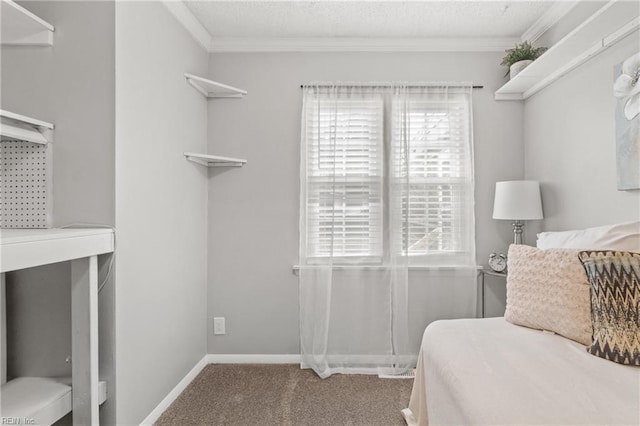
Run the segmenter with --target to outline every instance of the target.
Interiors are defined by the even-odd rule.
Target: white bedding
[[[402,412],[409,425],[603,425],[640,425],[640,368],[620,365],[586,353],[585,346],[557,335],[513,325],[500,318],[437,321],[428,326],[424,334],[409,407]]]

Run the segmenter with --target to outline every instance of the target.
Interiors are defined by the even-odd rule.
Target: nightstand
[[[483,319],[485,316],[485,275],[500,277],[504,277],[506,282],[507,273],[503,272],[496,272],[489,268],[483,268],[480,270],[481,278],[481,315]]]

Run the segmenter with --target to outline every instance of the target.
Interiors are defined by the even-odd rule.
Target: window
[[[471,158],[469,101],[466,97],[455,97],[445,101],[411,100],[393,100],[393,148],[392,180],[400,196],[402,224],[402,241],[403,253],[415,258],[422,257],[414,263],[439,264],[464,264],[471,254],[473,241],[469,240],[470,230],[473,225],[473,173]]]
[[[305,260],[312,263],[322,263],[327,261],[384,263],[392,255],[408,256],[409,264],[440,265],[461,265],[474,264],[473,173],[471,134],[471,107],[468,92],[443,96],[406,95],[385,97],[374,94],[344,99],[316,94],[305,102],[303,114],[302,175],[303,210],[302,240]],[[390,130],[385,137],[385,126]]]
[[[383,103],[381,99],[335,101],[326,99],[318,99],[307,105],[305,113],[307,138],[306,155],[307,186],[306,190],[307,200],[306,204],[307,258],[337,257],[350,258],[369,258],[374,261],[382,259],[383,183]]]

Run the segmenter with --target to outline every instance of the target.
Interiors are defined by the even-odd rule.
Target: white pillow
[[[508,251],[507,300],[504,317],[506,321],[526,327],[554,332],[584,345],[590,345],[592,341],[592,328],[590,297],[590,283],[578,255],[581,251],[577,249],[553,249],[543,250],[528,246],[511,244]]]
[[[556,232],[544,232],[537,234],[537,245],[538,249],[561,248],[611,250],[636,252],[640,252],[640,221],[625,223],[570,231]]]

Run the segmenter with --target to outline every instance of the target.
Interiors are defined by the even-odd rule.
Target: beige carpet
[[[413,379],[380,379],[375,376],[353,375],[335,375],[323,380],[319,378],[311,370],[301,370],[298,365],[208,365],[157,421],[156,425],[326,425],[379,425],[383,426],[404,425],[400,410],[408,406]]]

